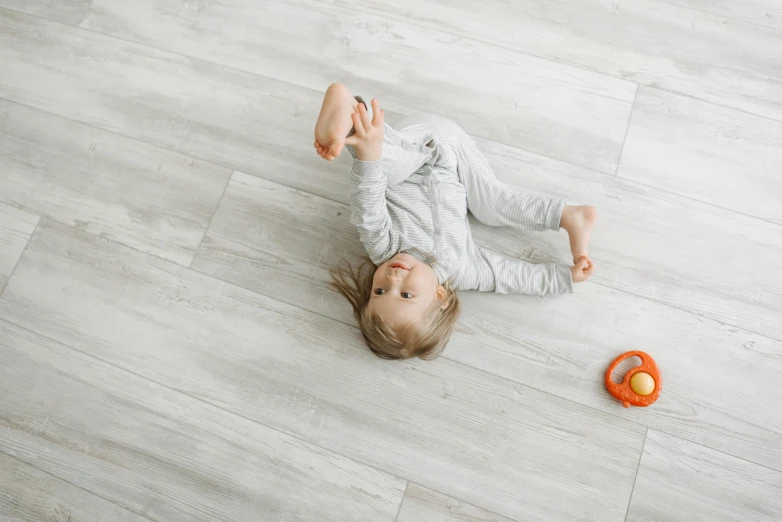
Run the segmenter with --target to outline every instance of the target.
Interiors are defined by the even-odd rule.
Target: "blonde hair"
[[[380,317],[369,313],[368,306],[373,287],[373,278],[376,268],[368,258],[356,268],[344,261],[344,265],[330,270],[332,281],[328,284],[347,299],[353,308],[353,314],[368,346],[373,353],[382,359],[405,359],[414,357],[429,360],[439,357],[450,338],[459,315],[460,307],[458,298],[448,282],[443,285],[447,295],[444,300],[435,302],[428,316],[419,324],[409,324],[394,329]]]

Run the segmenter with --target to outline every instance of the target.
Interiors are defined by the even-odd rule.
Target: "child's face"
[[[436,273],[429,265],[407,254],[400,253],[378,267],[373,278],[373,289],[368,308],[370,313],[376,314],[386,320],[393,326],[420,322],[427,314],[435,300],[443,300],[446,294],[444,288],[439,285]]]

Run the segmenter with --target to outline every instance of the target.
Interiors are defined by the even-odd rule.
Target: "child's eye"
[[[386,292],[385,291],[384,289],[377,288],[374,293],[377,295],[382,295]]]
[[[403,298],[408,299],[413,297],[411,293],[406,292],[402,292],[401,295]]]

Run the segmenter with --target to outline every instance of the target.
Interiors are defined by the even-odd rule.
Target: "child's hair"
[[[460,305],[456,294],[447,282],[443,285],[446,291],[445,301],[435,301],[428,316],[419,324],[411,324],[393,328],[381,318],[368,312],[368,306],[373,288],[373,278],[376,268],[368,258],[355,269],[347,262],[342,266],[330,270],[332,280],[329,284],[349,301],[353,309],[353,314],[368,346],[373,353],[383,359],[403,359],[415,357],[430,360],[440,355],[450,338],[459,315]]]

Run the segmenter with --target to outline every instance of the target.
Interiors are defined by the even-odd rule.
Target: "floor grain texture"
[[[64,24],[77,25],[81,22],[88,11],[91,0],[0,0],[0,7],[21,12],[48,19]]]
[[[448,2],[437,0],[400,0],[391,4],[380,0],[322,0],[349,9],[385,14],[393,19],[401,19],[463,37],[499,45],[529,54],[646,85],[658,87],[782,121],[782,63],[778,58],[782,43],[782,31],[676,5],[677,1],[669,2],[654,0],[563,0],[556,2],[522,0],[508,3],[495,1],[482,4],[479,9],[471,0]],[[687,0],[693,3],[708,0]],[[741,1],[732,5],[747,5]]]
[[[774,521],[782,519],[782,472],[752,465],[708,448],[690,443],[651,429],[648,434],[632,499],[627,517],[627,521],[666,521],[683,520],[736,521],[740,520],[765,521]]]
[[[782,225],[782,208],[779,204],[782,191],[782,146],[782,122],[759,117],[697,100],[649,88],[643,88],[639,91],[632,122],[628,131],[619,177],[628,179],[683,195],[696,196],[699,200],[773,222]]]
[[[782,5],[774,0],[748,0],[741,2],[734,2],[730,0],[671,0],[669,3],[744,21],[755,24],[782,29]]]
[[[511,520],[478,508],[415,484],[410,484],[407,489],[402,507],[397,518],[397,522],[473,522],[477,521],[486,522],[512,522]]]
[[[782,398],[775,391],[782,366],[782,197],[782,12],[774,0],[522,0],[515,2],[331,0],[198,0],[0,0],[0,519],[18,521],[176,520],[290,522],[360,521],[421,522],[776,520],[782,518]],[[346,303],[327,287],[328,269],[343,259],[358,261],[364,254],[346,206],[348,157],[325,163],[311,151],[313,129],[325,87],[338,80],[360,95],[379,98],[392,126],[416,111],[447,115],[471,133],[501,181],[511,187],[595,205],[601,214],[589,249],[599,271],[570,296],[551,298],[462,293],[463,315],[443,356],[435,361],[382,362],[366,349]],[[653,407],[626,410],[605,392],[602,375],[612,358],[632,348],[648,351],[661,366],[665,389]],[[472,220],[479,245],[536,262],[569,260],[566,236],[486,227]]]
[[[4,453],[0,453],[0,483],[3,487],[0,491],[0,520],[12,522],[41,521],[101,522],[108,520],[119,522],[146,522],[150,520],[84,490],[70,483],[38,469]]]
[[[589,408],[577,408],[569,401],[448,360],[407,362],[392,366],[366,352],[354,327],[293,307],[55,222],[40,226],[0,302],[0,317],[138,374],[311,443],[504,515],[543,521],[552,516],[565,519],[583,515],[619,520],[629,499],[645,428]],[[551,505],[552,494],[568,501]],[[51,276],[58,278],[59,289],[52,286]],[[56,276],[48,267],[59,266]],[[87,306],[100,301],[103,307]]]
[[[0,203],[0,295],[4,289],[9,278],[12,274],[39,220],[39,216],[28,211],[17,208],[4,203]]]
[[[615,172],[636,88],[635,84],[536,57],[381,16],[356,13],[351,9],[330,7],[321,2],[266,3],[262,9],[253,8],[253,0],[229,0],[218,4],[194,3],[187,0],[143,0],[129,4],[120,0],[95,0],[83,26],[101,32],[278,79],[296,85],[320,90],[334,80],[344,81],[357,91],[382,98],[387,109],[441,112],[480,135],[607,172]],[[288,38],[288,20],[295,19],[300,30],[296,39]],[[326,61],[306,49],[319,49],[330,58]],[[213,38],[216,33],[231,34],[231,38]],[[281,48],[279,41],[289,42]]]
[[[4,167],[0,185],[0,192],[5,200],[85,231],[122,242],[127,245],[186,266],[191,263],[230,176],[230,170],[64,119],[33,109],[0,100],[0,131],[8,137],[0,148],[0,159]]]
[[[4,367],[2,417],[4,424],[0,437],[3,451],[35,467],[74,484],[138,514],[157,520],[270,520],[393,521],[404,492],[404,481],[215,407],[4,322],[0,324],[0,345]],[[38,399],[34,406],[29,400],[32,395]]]

